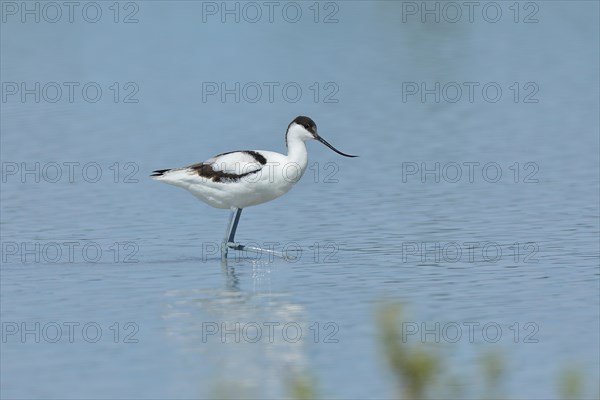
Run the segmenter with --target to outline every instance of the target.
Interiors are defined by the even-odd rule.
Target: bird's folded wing
[[[214,157],[201,163],[191,165],[187,167],[187,169],[206,172],[209,168],[213,171],[223,173],[229,175],[246,175],[261,170],[264,164],[264,158],[259,153],[251,151],[238,151],[221,154]]]

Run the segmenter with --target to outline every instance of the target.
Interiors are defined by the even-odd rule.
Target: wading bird
[[[206,161],[181,168],[157,170],[151,175],[153,179],[186,189],[199,199],[213,207],[232,210],[221,248],[222,261],[226,259],[229,248],[237,250],[246,250],[284,257],[281,253],[256,247],[246,246],[233,241],[243,208],[260,204],[276,199],[290,190],[299,180],[307,168],[308,156],[305,141],[311,139],[319,141],[340,155],[347,157],[357,157],[343,153],[335,148],[324,139],[318,135],[316,124],[310,117],[298,116],[287,126],[286,137],[287,155],[271,151],[255,150],[236,151],[220,154]]]

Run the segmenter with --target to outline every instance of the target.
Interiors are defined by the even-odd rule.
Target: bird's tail
[[[160,181],[164,183],[171,184],[176,186],[187,187],[189,184],[190,175],[185,168],[175,168],[173,169],[165,169],[153,171],[151,178],[154,180]]]
[[[171,169],[164,169],[160,170],[157,170],[153,171],[152,175],[149,176],[154,179],[159,179],[164,176],[167,172],[171,171]]]

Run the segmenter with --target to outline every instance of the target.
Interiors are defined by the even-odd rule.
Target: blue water
[[[505,366],[499,395],[514,398],[557,398],[560,372],[572,366],[582,373],[584,397],[597,397],[600,368],[599,239],[599,11],[597,2],[524,2],[498,3],[502,14],[495,23],[493,11],[478,3],[471,23],[464,7],[460,19],[443,3],[428,2],[428,7],[439,7],[440,23],[430,14],[422,24],[421,2],[321,2],[317,16],[314,3],[278,3],[269,22],[269,9],[261,3],[228,3],[235,14],[225,13],[220,2],[148,1],[127,3],[97,2],[102,14],[94,24],[96,9],[81,2],[70,23],[66,6],[57,22],[55,10],[39,5],[39,23],[17,3],[3,2],[1,30],[1,243],[1,398],[277,398],[290,396],[290,382],[296,375],[313,378],[319,398],[390,398],[397,394],[378,339],[376,314],[381,302],[402,302],[407,344],[437,346],[445,361],[442,381],[458,376],[460,396],[478,398],[482,392],[481,355],[501,352]],[[341,150],[361,157],[344,159],[318,143],[309,143],[309,170],[292,191],[276,201],[243,211],[237,239],[297,254],[295,262],[240,254],[222,266],[217,248],[225,229],[228,213],[208,207],[183,191],[148,179],[151,170],[188,165],[232,149],[283,150],[286,125],[298,114],[314,118],[321,135]],[[437,396],[449,395],[442,383]],[[298,6],[303,15],[293,22]]]

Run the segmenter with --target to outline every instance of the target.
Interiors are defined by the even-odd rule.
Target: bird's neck
[[[306,168],[308,162],[308,158],[306,145],[304,141],[296,137],[287,137],[287,143],[288,153],[287,158],[289,163],[294,163],[298,164],[301,169],[303,173]]]

